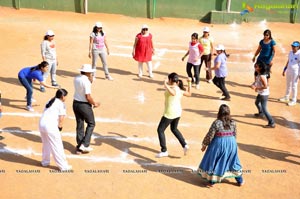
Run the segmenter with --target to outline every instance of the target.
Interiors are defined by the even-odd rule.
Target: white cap
[[[210,31],[209,27],[204,27],[203,30],[203,32],[210,32]]]
[[[141,28],[141,29],[148,28],[150,28],[145,24],[143,24]]]
[[[98,28],[102,27],[102,23],[100,22],[96,22],[95,26]]]
[[[78,69],[82,72],[85,72],[90,73],[95,72],[95,68],[94,70],[90,64],[83,64],[81,69]]]
[[[52,30],[48,30],[45,34],[45,36],[54,36],[55,35],[53,31]]]
[[[216,46],[218,47],[214,48],[217,50],[225,50],[225,49],[224,45],[220,44]]]

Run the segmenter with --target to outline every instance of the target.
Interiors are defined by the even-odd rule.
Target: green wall
[[[95,12],[121,14],[134,17],[156,18],[163,17],[188,18],[200,20],[200,21],[210,23],[229,23],[233,20],[238,21],[260,21],[265,19],[268,21],[272,21],[298,23],[300,22],[300,0],[231,0],[231,11],[235,12],[227,15],[226,10],[226,0],[88,0],[88,12]],[[19,8],[27,8],[51,10],[69,11],[81,13],[84,13],[83,4],[84,0],[0,0],[0,6]],[[253,11],[241,16],[239,13],[248,7],[253,8]],[[222,12],[213,12],[215,11],[224,11]]]

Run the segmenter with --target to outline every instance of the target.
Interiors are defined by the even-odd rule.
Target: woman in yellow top
[[[210,30],[208,27],[204,27],[203,31],[203,35],[202,36],[199,40],[199,43],[203,46],[204,50],[204,51],[201,57],[200,69],[199,68],[199,72],[203,63],[204,61],[206,68],[206,81],[209,83],[213,82],[212,81],[211,63],[211,59],[213,50],[213,39],[210,35]]]
[[[188,89],[186,90],[183,85],[183,82],[179,79],[178,74],[174,73],[168,74],[168,80],[165,80],[164,84],[165,90],[166,88],[165,95],[165,107],[164,114],[161,119],[161,120],[157,129],[159,140],[161,148],[161,152],[157,154],[158,159],[159,158],[168,156],[168,153],[166,145],[166,141],[164,132],[167,127],[171,124],[171,130],[178,140],[183,148],[185,156],[189,147],[185,141],[185,140],[181,133],[177,128],[181,115],[182,111],[181,104],[181,100],[182,96],[191,96],[191,78],[188,78]]]

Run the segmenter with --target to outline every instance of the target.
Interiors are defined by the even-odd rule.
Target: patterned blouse
[[[236,122],[232,120],[231,124],[229,129],[224,129],[223,122],[221,120],[217,119],[212,124],[208,132],[203,140],[202,144],[205,146],[209,145],[213,139],[216,135],[216,133],[223,133],[225,134],[232,133],[235,138],[237,133]]]

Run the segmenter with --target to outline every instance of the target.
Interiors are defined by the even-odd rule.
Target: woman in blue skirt
[[[198,172],[201,176],[209,181],[209,186],[213,185],[217,182],[221,182],[225,178],[235,178],[239,186],[243,185],[242,171],[242,167],[238,157],[237,150],[236,133],[237,133],[235,121],[231,119],[229,106],[222,104],[219,109],[218,115],[216,120],[212,124],[209,130],[202,143],[202,152],[206,151],[202,160],[199,166]]]

